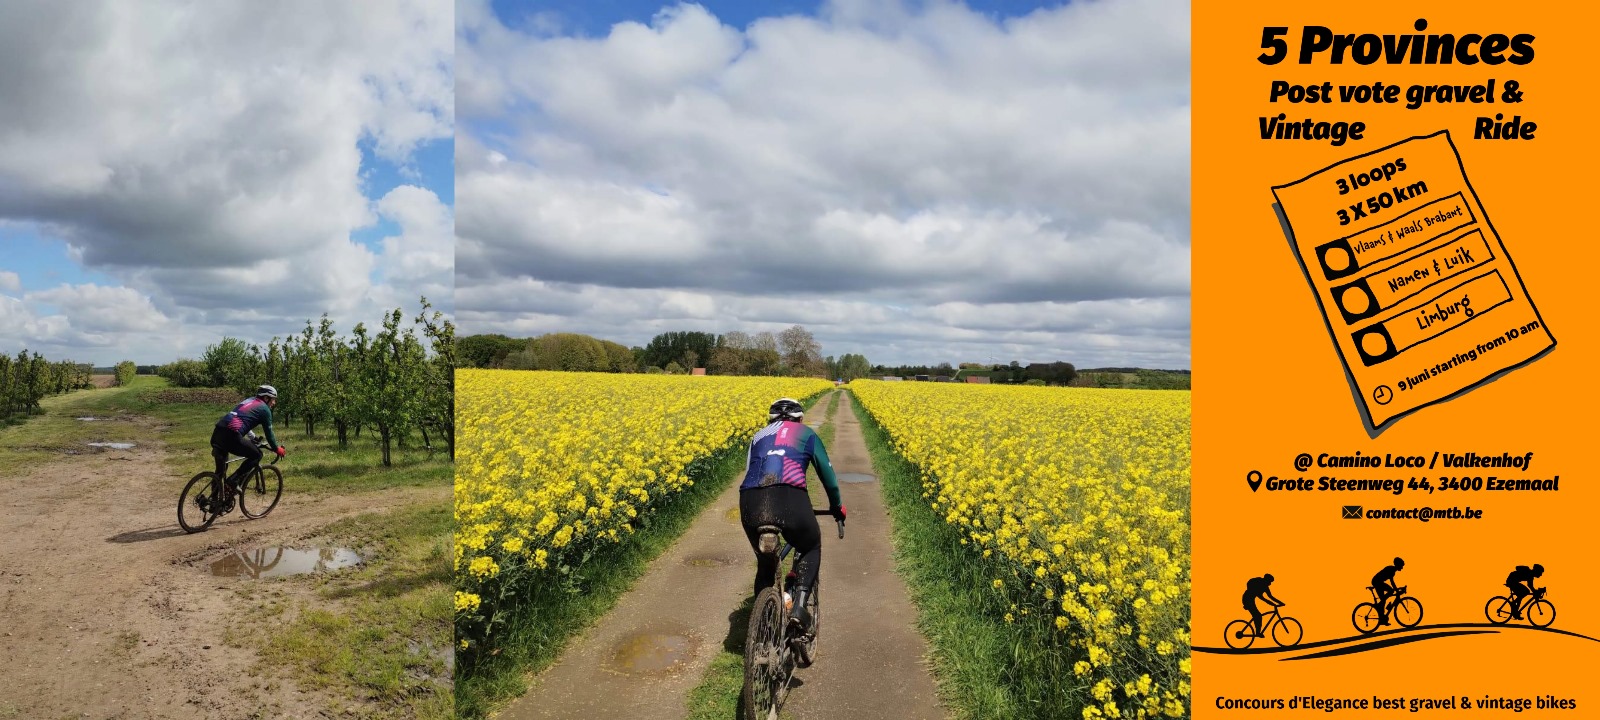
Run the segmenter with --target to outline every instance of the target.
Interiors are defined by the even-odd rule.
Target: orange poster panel
[[[1600,691],[1589,678],[1600,661],[1600,579],[1593,532],[1600,510],[1591,409],[1600,396],[1590,379],[1600,327],[1590,315],[1600,264],[1587,215],[1596,154],[1588,78],[1596,64],[1588,34],[1597,13],[1591,6],[1488,3],[1326,5],[1246,2],[1195,5],[1193,13],[1193,440],[1192,713],[1196,718],[1600,716]]]

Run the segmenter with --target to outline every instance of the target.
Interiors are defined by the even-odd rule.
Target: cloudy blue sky
[[[800,323],[813,331],[828,355],[859,352],[878,364],[1066,360],[1081,366],[1189,367],[1189,9],[1177,0],[1105,0],[1065,3],[862,0],[676,3],[608,1],[562,4],[465,0],[456,6],[457,318],[464,333],[501,332],[517,336],[572,330],[638,346],[666,330],[761,332]]]
[[[326,311],[347,331],[356,320],[374,321],[383,307],[415,309],[422,293],[447,310],[453,308],[454,3],[442,1],[235,3],[80,1],[0,3],[0,351],[29,350],[104,366],[126,358],[147,365],[195,355],[227,334],[256,342],[294,332]]]

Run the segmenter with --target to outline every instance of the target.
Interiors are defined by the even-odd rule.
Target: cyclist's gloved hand
[[[280,446],[276,449],[276,453],[279,458],[285,457],[286,453],[286,449],[284,446]]]
[[[846,518],[846,507],[841,503],[839,506],[830,508],[830,514],[837,520],[843,522]]]

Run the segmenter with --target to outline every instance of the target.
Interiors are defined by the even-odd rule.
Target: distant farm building
[[[990,384],[990,376],[970,375],[965,376],[965,382],[971,384]]]

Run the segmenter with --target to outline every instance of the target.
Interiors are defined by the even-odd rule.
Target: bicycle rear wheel
[[[202,531],[209,527],[217,517],[211,506],[214,495],[215,472],[203,472],[193,477],[181,492],[177,510],[180,527],[187,533],[194,533]]]
[[[1510,603],[1506,597],[1497,596],[1490,599],[1485,605],[1485,614],[1490,623],[1498,625],[1507,623],[1512,617],[1511,607]]]
[[[1399,625],[1408,628],[1417,626],[1423,618],[1423,607],[1418,599],[1411,597],[1404,597],[1399,600],[1392,609],[1391,614]]]
[[[1524,613],[1529,622],[1536,627],[1544,628],[1552,624],[1556,614],[1555,606],[1547,600],[1539,599],[1529,604]]]
[[[263,464],[241,487],[239,501],[241,510],[246,517],[256,519],[263,517],[275,507],[281,495],[282,489],[282,473],[277,467]]]
[[[1255,639],[1252,623],[1247,620],[1236,620],[1229,623],[1225,629],[1225,642],[1230,648],[1241,649],[1250,647]]]
[[[769,587],[758,593],[753,604],[747,633],[745,653],[745,676],[742,694],[744,720],[776,720],[782,685],[787,683],[787,675],[781,667],[782,662],[783,624],[786,620],[782,606],[782,601],[775,588]]]
[[[1352,614],[1352,622],[1358,632],[1364,635],[1372,633],[1378,629],[1380,621],[1378,608],[1372,603],[1364,602],[1356,606]]]
[[[1298,644],[1303,636],[1303,627],[1295,618],[1280,616],[1280,620],[1273,628],[1271,633],[1275,642],[1282,647],[1290,647]]]

